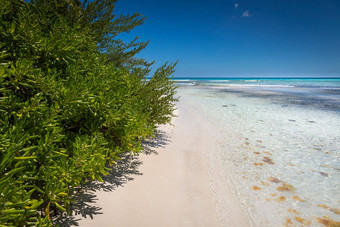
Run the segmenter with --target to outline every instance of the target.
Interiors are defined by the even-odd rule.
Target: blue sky
[[[122,36],[123,39],[130,39],[139,35],[141,40],[151,40],[150,44],[139,56],[147,59],[156,61],[154,68],[167,61],[174,61],[179,60],[175,75],[177,77],[340,77],[340,0],[240,0],[236,1],[222,0],[157,0],[118,0],[116,7],[116,13],[131,14],[137,11],[147,17],[146,23],[126,35]]]

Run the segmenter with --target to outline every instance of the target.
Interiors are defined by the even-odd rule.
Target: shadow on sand
[[[89,218],[93,219],[94,216],[102,214],[101,210],[102,208],[96,205],[97,197],[95,194],[96,191],[101,190],[108,192],[114,191],[117,187],[122,187],[129,181],[133,180],[135,175],[142,175],[138,168],[142,163],[136,155],[132,155],[129,153],[121,154],[121,160],[117,161],[117,166],[110,171],[108,176],[102,177],[105,182],[90,181],[76,189],[76,191],[73,197],[74,201],[70,206],[70,215],[65,214],[56,216],[53,221],[53,225],[62,227],[71,226],[79,226],[80,215],[84,218]],[[163,147],[169,142],[169,135],[163,131],[158,131],[155,137],[143,142],[144,151],[142,153],[147,155],[158,154],[155,149]]]

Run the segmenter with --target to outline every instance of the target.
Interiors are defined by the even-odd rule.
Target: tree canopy
[[[115,1],[109,0],[82,1],[78,0],[0,0],[0,196],[0,225],[11,226],[51,226],[51,216],[61,212],[67,212],[72,198],[73,189],[88,180],[102,181],[102,175],[107,175],[110,168],[114,168],[120,154],[127,152],[136,153],[142,151],[142,141],[155,133],[158,124],[168,124],[174,115],[176,86],[171,79],[176,64],[165,64],[156,71],[150,80],[146,79],[152,64],[136,56],[149,43],[141,41],[137,38],[130,42],[126,43],[118,38],[119,34],[129,31],[143,23],[145,18],[138,14],[117,16],[114,12]]]

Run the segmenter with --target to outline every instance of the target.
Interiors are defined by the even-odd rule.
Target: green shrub
[[[128,31],[145,20],[137,14],[116,19],[113,13],[114,1],[104,1],[82,2],[75,0],[51,1],[39,0],[28,2],[20,0],[0,0],[0,164],[0,225],[13,226],[50,225],[50,216],[60,212],[66,212],[71,201],[72,189],[88,180],[102,180],[101,175],[107,175],[108,166],[115,164],[121,153],[128,152],[137,153],[142,150],[141,144],[144,139],[154,135],[157,125],[169,123],[173,115],[176,87],[171,80],[175,64],[165,65],[158,69],[150,81],[145,78],[149,71],[150,64],[144,60],[135,58],[135,54],[142,50],[147,43],[133,41],[127,44],[115,38],[119,33]]]

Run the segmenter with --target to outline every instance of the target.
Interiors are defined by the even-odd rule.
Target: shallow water
[[[225,166],[225,173],[231,179],[241,202],[255,221],[260,226],[291,226],[298,225],[323,226],[322,223],[340,222],[340,95],[336,87],[325,86],[316,88],[312,86],[296,86],[284,87],[277,83],[272,86],[249,86],[245,84],[241,86],[218,86],[210,84],[196,86],[181,86],[178,90],[184,104],[199,110],[201,115],[210,121],[215,125],[217,134],[223,139],[220,144],[220,157]]]

